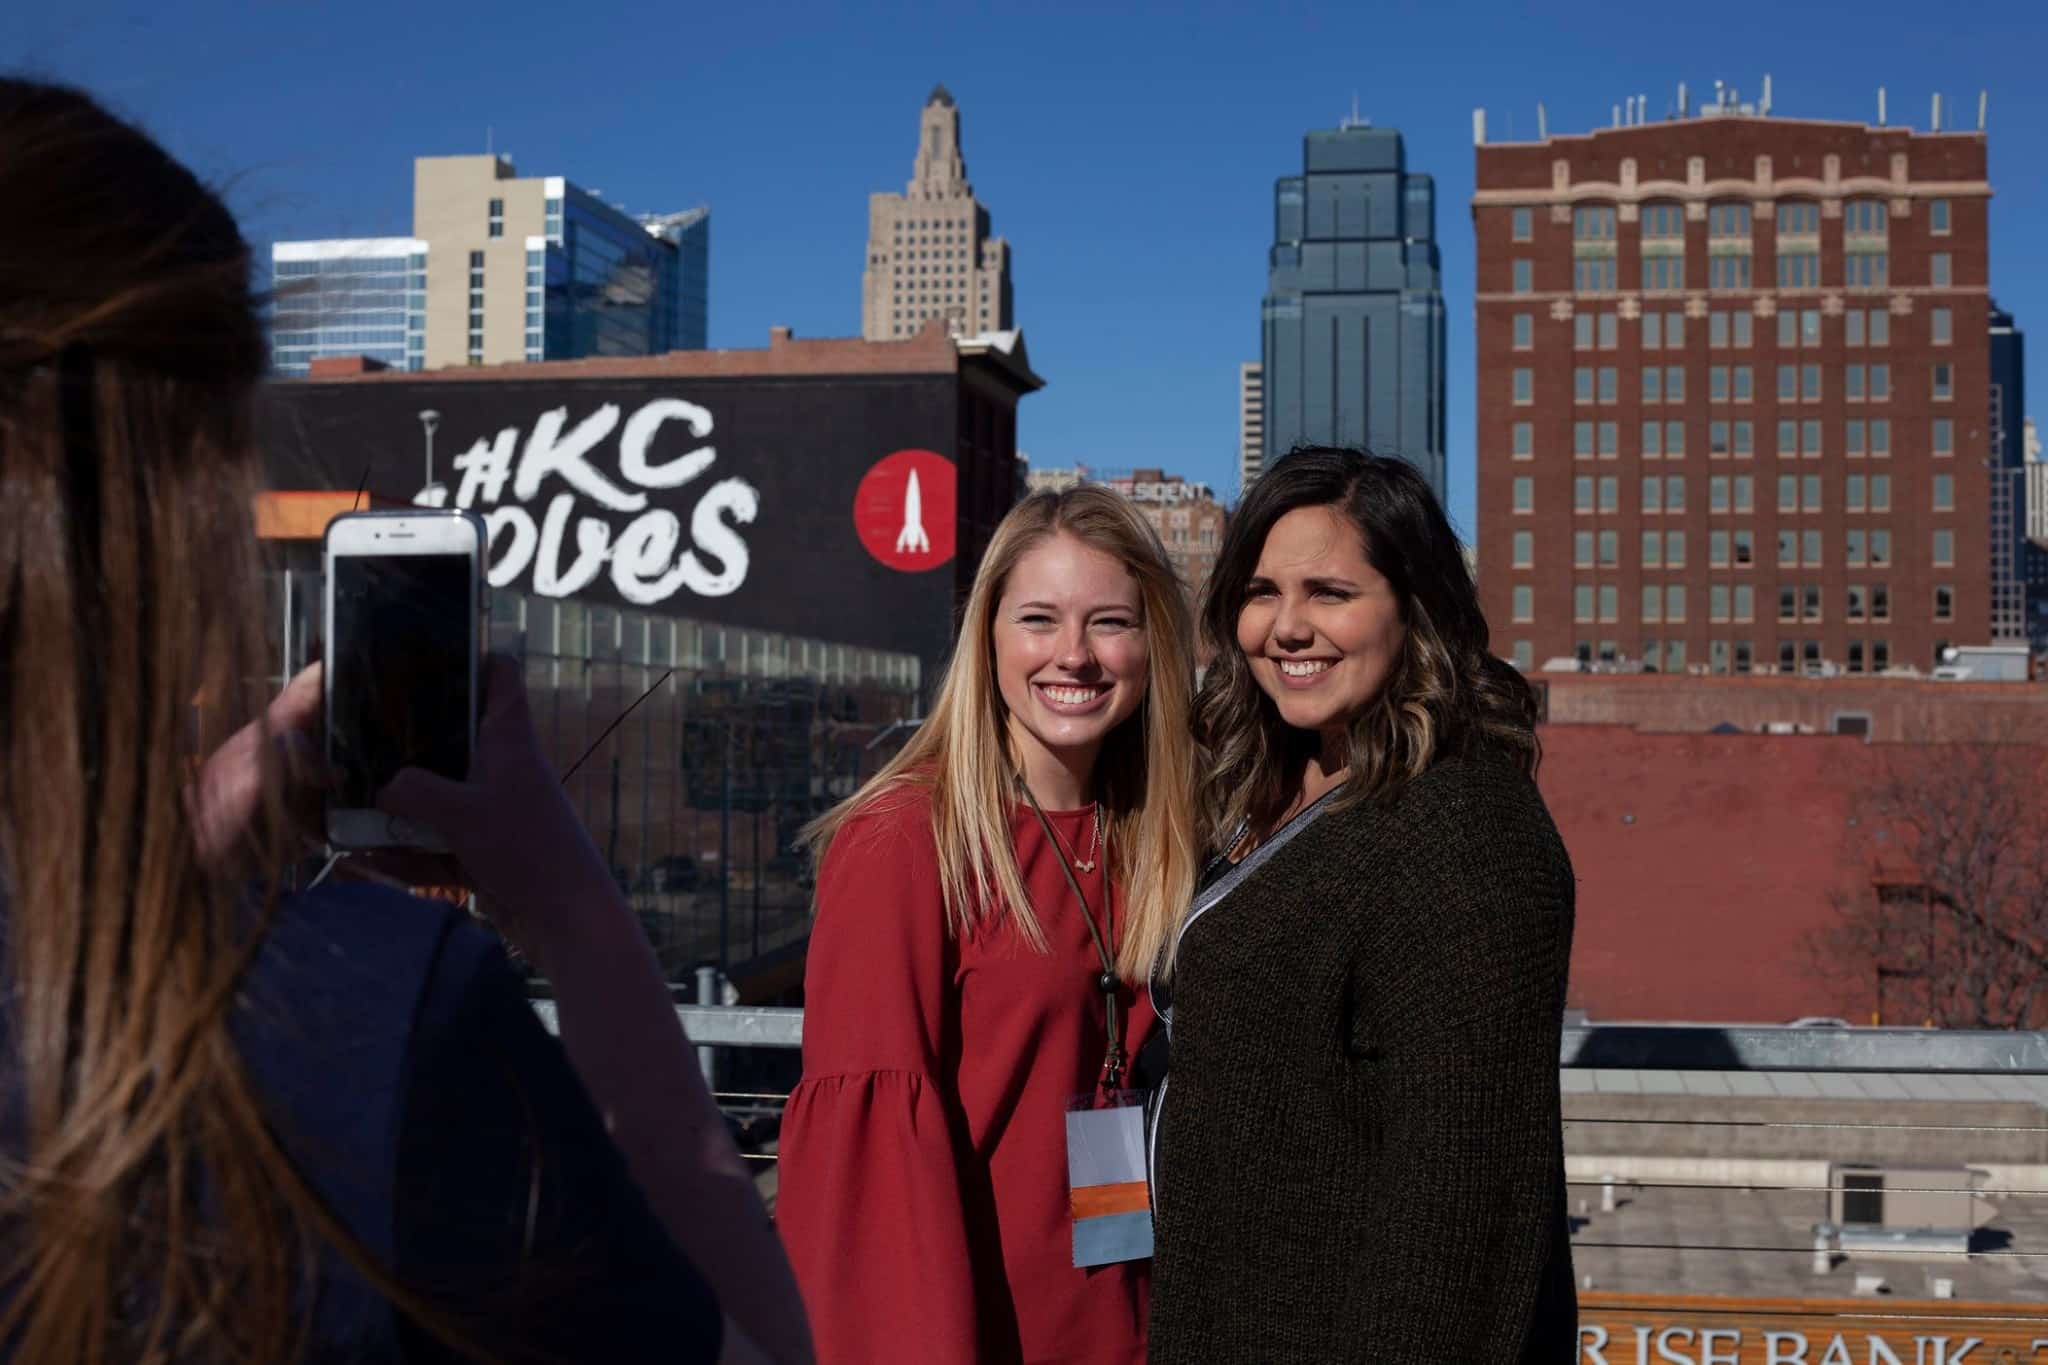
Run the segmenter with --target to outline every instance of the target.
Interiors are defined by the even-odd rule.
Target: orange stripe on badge
[[[1071,1190],[1072,1216],[1076,1219],[1145,1211],[1149,1208],[1147,1183],[1142,1180],[1127,1182],[1077,1187]]]

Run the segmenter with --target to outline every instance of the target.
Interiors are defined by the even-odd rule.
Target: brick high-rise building
[[[1514,144],[1479,143],[1476,151],[1477,479],[1483,603],[1498,650],[1526,669],[1560,655],[1717,672],[1929,669],[1946,643],[1983,643],[1992,635],[1988,479],[1988,186],[1985,135],[1770,117],[1724,102],[1693,116]]]
[[[930,318],[941,318],[954,335],[1007,330],[1014,327],[1008,242],[990,235],[990,215],[975,197],[967,176],[961,144],[959,108],[943,83],[933,90],[920,114],[920,136],[912,176],[903,194],[877,193],[870,195],[870,230],[863,282],[863,338],[871,341],[900,339],[916,335]]]

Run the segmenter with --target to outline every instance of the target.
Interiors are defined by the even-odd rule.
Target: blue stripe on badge
[[[1154,1241],[1152,1218],[1149,1209],[1134,1212],[1106,1215],[1078,1220],[1073,1225],[1073,1262],[1077,1268],[1150,1257],[1153,1253]]]

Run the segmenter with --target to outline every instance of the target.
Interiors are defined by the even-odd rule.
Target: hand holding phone
[[[343,514],[329,523],[324,540],[326,645],[325,693],[327,756],[338,777],[326,811],[328,842],[340,849],[443,848],[437,832],[376,808],[376,795],[403,770],[417,767],[453,780],[467,775],[476,745],[481,639],[482,574],[488,539],[481,517],[464,510],[407,509]]]
[[[543,752],[532,724],[519,662],[496,654],[486,663],[483,710],[474,758],[467,778],[457,781],[417,767],[402,771],[377,796],[380,809],[437,835],[437,844],[453,853],[482,910],[504,936],[551,976],[560,953],[590,942],[592,928],[608,918],[624,924],[632,941],[646,944],[605,861],[574,810],[556,770]]]

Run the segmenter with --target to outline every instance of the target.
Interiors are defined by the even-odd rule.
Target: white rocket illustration
[[[917,474],[913,469],[909,475],[904,496],[904,520],[895,545],[897,553],[919,552],[930,553],[930,543],[922,521],[921,491]]]

